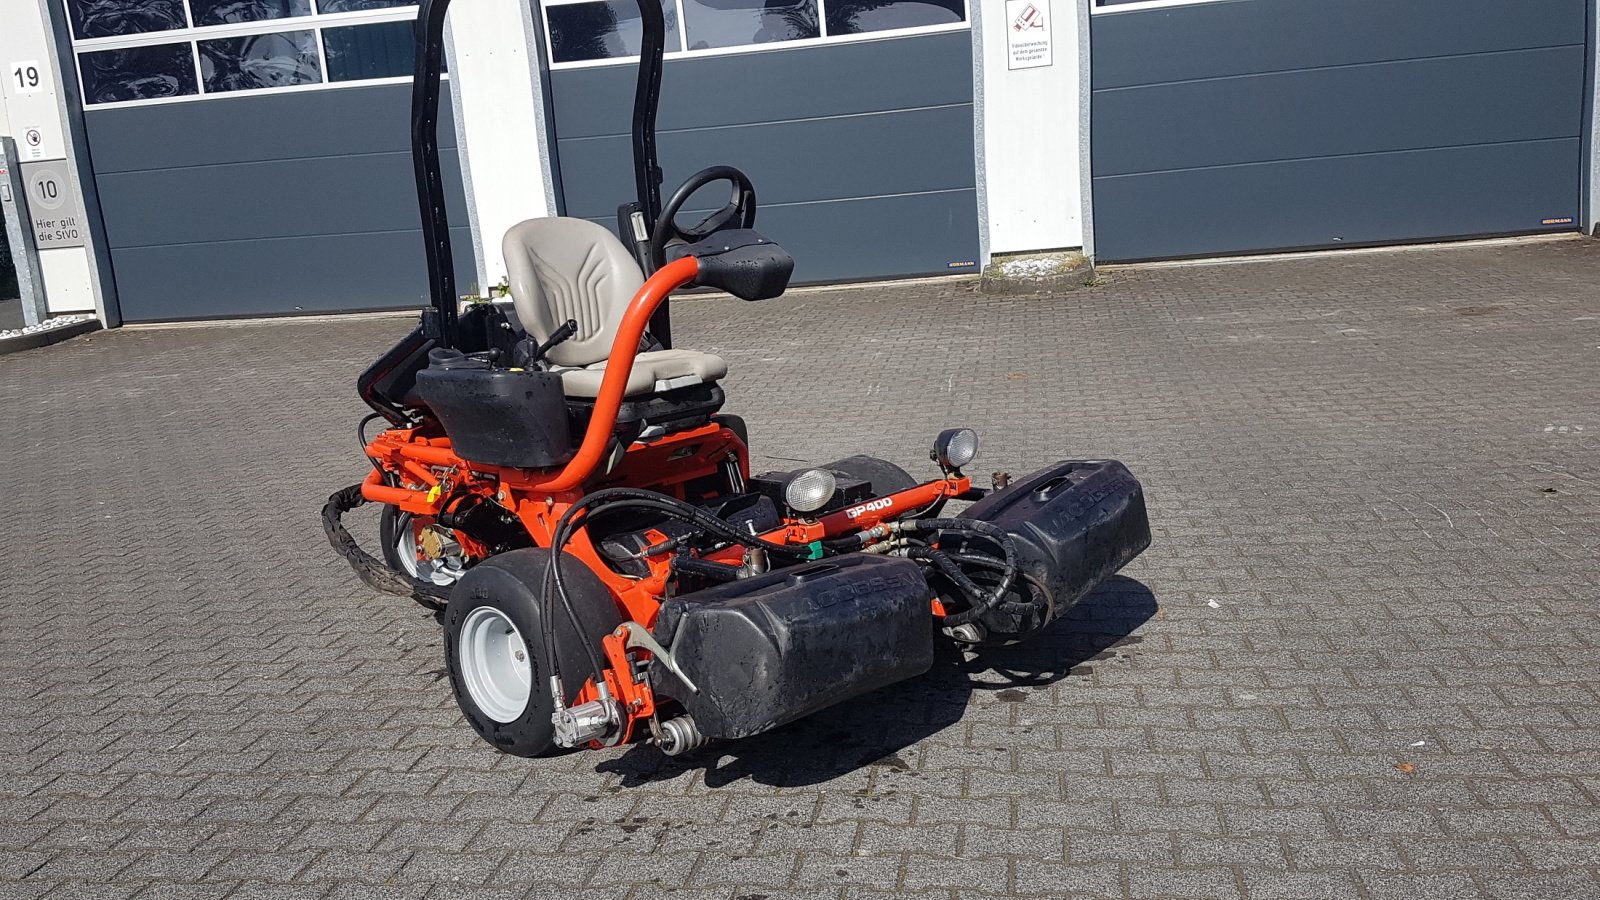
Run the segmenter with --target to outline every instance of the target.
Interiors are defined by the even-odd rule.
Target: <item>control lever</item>
[[[550,350],[574,336],[578,329],[578,324],[575,319],[569,319],[559,327],[547,340],[540,344],[529,353],[525,349],[527,345],[532,344],[531,340],[525,339],[518,344],[516,356],[521,356],[526,352],[526,357],[517,361],[516,367],[523,368],[531,368],[546,356]]]

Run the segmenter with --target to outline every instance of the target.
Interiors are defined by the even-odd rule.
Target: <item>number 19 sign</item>
[[[14,94],[20,95],[37,93],[43,91],[45,86],[41,67],[38,60],[25,60],[12,63],[10,70],[11,82],[9,86]]]

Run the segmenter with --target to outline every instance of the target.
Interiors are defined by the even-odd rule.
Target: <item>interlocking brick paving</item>
[[[317,514],[329,492],[361,478],[354,375],[410,325],[393,317],[99,332],[52,348],[0,357],[3,591],[0,625],[0,896],[780,898],[795,897],[1594,897],[1600,894],[1600,624],[1600,464],[1600,242],[1570,241],[1109,272],[1109,284],[1055,296],[988,297],[967,280],[793,293],[780,301],[691,300],[675,307],[679,342],[725,355],[730,410],[748,417],[760,466],[873,452],[925,473],[925,446],[938,427],[971,424],[985,436],[982,470],[1026,471],[1064,457],[1121,457],[1148,485],[1156,544],[1118,579],[1032,645],[939,670],[767,735],[672,762],[645,746],[530,761],[495,754],[462,723],[443,677],[438,625],[420,606],[368,591],[325,544]]]

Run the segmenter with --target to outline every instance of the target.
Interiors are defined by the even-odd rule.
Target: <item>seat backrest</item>
[[[584,219],[554,217],[526,220],[508,230],[502,244],[514,306],[521,324],[534,339],[544,341],[570,318],[578,322],[577,334],[549,351],[548,361],[561,366],[586,366],[608,357],[625,309],[645,280],[637,263],[617,237],[604,227]]]

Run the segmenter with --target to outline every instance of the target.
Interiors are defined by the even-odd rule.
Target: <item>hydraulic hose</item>
[[[1048,596],[1043,596],[1039,601],[1003,602],[991,608],[1001,612],[1020,615],[1048,610],[1050,603]],[[940,551],[957,563],[971,565],[993,569],[1004,569],[1004,562],[995,558],[981,555],[949,551]]]
[[[383,592],[412,598],[425,607],[436,612],[443,609],[449,597],[449,588],[401,575],[392,570],[383,562],[361,548],[341,522],[344,514],[367,503],[362,493],[362,485],[356,484],[334,493],[325,504],[322,514],[325,534],[333,547],[351,566],[356,573],[368,586]]]
[[[1001,604],[1015,582],[1018,571],[1016,544],[1007,532],[990,523],[975,519],[955,518],[937,518],[904,521],[899,523],[901,530],[908,533],[950,532],[983,538],[998,545],[1005,557],[1001,577],[993,591],[985,591],[963,573],[957,578],[952,576],[951,580],[974,601],[969,609],[942,617],[941,624],[948,628],[971,623]],[[946,554],[944,560],[928,559],[949,576],[944,563],[959,571],[959,567]],[[907,555],[917,554],[920,548],[913,548]]]

